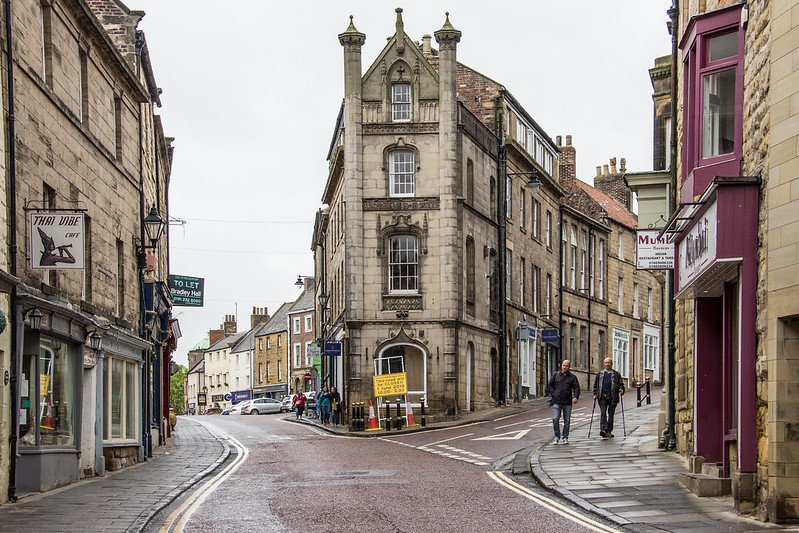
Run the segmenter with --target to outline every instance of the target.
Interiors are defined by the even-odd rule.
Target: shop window
[[[75,446],[76,386],[76,367],[77,355],[71,345],[60,341],[42,336],[40,340],[38,354],[24,354],[22,358],[22,370],[20,382],[21,401],[19,414],[20,428],[20,447]]]
[[[138,386],[138,365],[134,362],[111,356],[107,354],[103,360],[103,437],[105,441],[126,440],[137,440]]]

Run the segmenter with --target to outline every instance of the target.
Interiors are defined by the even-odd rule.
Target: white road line
[[[446,442],[459,439],[473,435],[473,433],[470,433],[455,437],[438,441],[424,445],[425,446],[432,446],[440,444]]]
[[[210,479],[191,495],[176,509],[167,518],[159,529],[159,533],[181,533],[192,515],[212,492],[241,466],[248,457],[249,449],[236,439],[215,427],[205,423],[199,422],[213,432],[217,432],[231,444],[239,452],[233,460],[224,470]]]
[[[617,533],[619,529],[612,528],[585,516],[555,501],[544,496],[540,495],[529,489],[520,485],[500,472],[496,471],[490,471],[486,473],[492,480],[534,502],[541,506],[574,522],[593,531],[605,533]]]

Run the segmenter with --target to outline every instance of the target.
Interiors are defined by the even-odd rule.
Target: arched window
[[[418,240],[416,236],[412,235],[396,235],[389,238],[389,258],[388,262],[389,270],[389,292],[416,292],[418,289]]]
[[[414,152],[409,150],[396,150],[389,153],[389,192],[391,197],[405,197],[414,196],[415,192],[415,161]]]

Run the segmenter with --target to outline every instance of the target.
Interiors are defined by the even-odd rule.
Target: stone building
[[[314,287],[314,278],[309,277],[304,279],[303,291],[287,311],[288,329],[288,343],[289,357],[285,368],[290,370],[290,376],[288,382],[287,394],[294,393],[300,388],[306,391],[319,389],[322,378],[322,371],[331,372],[326,364],[323,371],[320,351],[317,341],[316,315],[314,311],[315,294]]]
[[[257,337],[270,318],[266,308],[253,307],[250,317],[250,328],[242,338],[230,350],[230,372],[231,404],[235,404],[252,398],[253,372]]]
[[[288,331],[288,311],[291,306],[291,303],[284,303],[265,324],[258,329],[254,336],[255,344],[253,367],[253,382],[252,389],[254,398],[266,397],[279,399],[287,394],[289,374],[288,357],[289,352]]]
[[[156,222],[167,219],[166,197],[173,151],[153,108],[160,103],[144,35],[135,28],[144,13],[130,12],[121,2],[76,0],[56,3],[24,0],[7,4],[13,46],[2,54],[4,113],[16,118],[5,139],[4,195],[8,200],[8,273],[12,275],[9,321],[10,349],[0,360],[13,385],[3,392],[3,418],[12,440],[2,439],[2,500],[16,498],[18,493],[50,489],[136,462],[151,453],[152,441],[163,442],[164,372],[179,332],[165,285],[168,269],[166,238],[146,239],[144,220],[151,211]],[[112,32],[106,15],[119,14]]]
[[[678,148],[675,184],[679,184],[679,202],[668,228],[676,245],[675,291],[676,305],[676,432],[679,451],[689,457],[693,473],[685,482],[701,492],[710,477],[725,480],[739,511],[757,511],[761,517],[777,522],[799,518],[799,438],[796,431],[798,377],[797,320],[799,313],[799,262],[797,258],[797,201],[792,193],[799,181],[795,100],[799,91],[795,58],[799,44],[795,0],[775,0],[749,3],[722,1],[680,4],[679,11],[673,9],[671,26],[676,42],[674,70],[677,75]],[[724,492],[725,483],[713,484]]]
[[[225,408],[231,406],[231,352],[246,335],[248,331],[242,332],[237,332],[236,315],[226,315],[223,327],[225,334],[222,338],[207,348],[204,353],[204,365],[205,387],[207,387],[207,407],[218,407]]]

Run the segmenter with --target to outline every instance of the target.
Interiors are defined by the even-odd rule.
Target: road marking
[[[238,452],[236,456],[228,466],[218,474],[214,476],[193,493],[176,509],[166,519],[159,529],[159,533],[181,533],[192,515],[212,492],[241,466],[248,457],[249,449],[236,439],[216,427],[203,422],[199,422],[212,432],[216,432],[229,442]]]
[[[472,439],[476,441],[479,440],[517,440],[526,435],[531,429],[523,429],[525,430],[513,431],[495,435]]]
[[[438,441],[424,445],[422,446],[432,446],[458,439],[466,437],[473,435],[473,433],[468,433],[463,435],[454,437],[451,438]]]
[[[480,466],[489,466],[491,458],[480,456],[471,452],[445,445],[434,443],[418,446],[397,440],[392,440],[388,438],[380,437],[376,439],[415,449],[421,451],[456,460]],[[447,449],[448,451],[439,450],[429,447],[435,445]],[[449,453],[450,450],[458,453]],[[455,439],[446,439],[450,441]]]
[[[605,533],[617,533],[619,529],[612,528],[585,516],[551,499],[541,495],[517,483],[501,472],[495,471],[486,472],[492,480],[534,502],[541,506],[574,522],[593,531]]]

